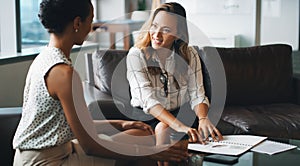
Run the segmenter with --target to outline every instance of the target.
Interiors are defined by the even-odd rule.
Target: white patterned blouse
[[[27,76],[25,85],[23,102],[22,117],[19,124],[13,140],[13,148],[18,148],[23,150],[30,149],[41,149],[63,144],[69,141],[74,138],[73,134],[68,124],[61,104],[59,100],[53,99],[48,92],[45,81],[44,77],[53,66],[60,63],[64,63],[70,65],[72,65],[70,61],[68,60],[60,49],[46,46],[42,52],[36,57],[29,69]]]

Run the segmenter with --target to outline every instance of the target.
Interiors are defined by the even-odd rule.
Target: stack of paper
[[[226,135],[228,136],[223,136],[224,140],[218,142],[210,141],[206,144],[205,145],[198,143],[189,143],[188,148],[190,150],[199,151],[207,153],[221,154],[228,155],[239,155],[245,152],[261,142],[266,139],[268,138],[266,137],[250,135]]]
[[[263,153],[271,155],[285,151],[293,149],[297,147],[297,146],[284,143],[283,143],[267,140],[259,144],[250,150],[256,152]]]

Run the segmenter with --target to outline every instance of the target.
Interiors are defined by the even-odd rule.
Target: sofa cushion
[[[261,105],[243,106],[230,106],[225,108],[223,112],[222,119],[223,120],[241,129],[238,133],[233,134],[248,134],[263,135],[271,137],[300,139],[300,132],[299,134],[300,126],[300,105],[284,103],[278,103],[276,104]]]
[[[227,88],[226,105],[242,105],[263,104],[283,102],[289,102],[293,101],[293,96],[292,59],[291,54],[292,50],[291,46],[283,44],[275,44],[271,45],[267,45],[250,47],[232,48],[204,47],[205,54],[213,54],[218,53],[223,63],[226,76]]]
[[[108,94],[111,94],[111,82],[113,74],[115,69],[118,65],[126,56],[128,52],[127,50],[98,50],[92,55],[93,67],[94,75],[95,85],[99,90]],[[126,74],[125,77],[126,79]]]
[[[96,108],[100,108],[103,115],[99,116],[99,111],[92,111],[94,115],[92,116],[96,119],[100,119],[98,118],[104,115],[108,119],[116,118],[114,119],[134,119],[132,112],[132,107],[130,103],[130,99],[131,99],[129,83],[126,76],[127,72],[126,63],[126,57],[129,51],[125,50],[114,50],[110,49],[108,50],[99,50],[95,52],[92,56],[94,74],[95,86],[97,88],[101,91],[111,96],[112,100],[103,102],[104,101],[96,101],[90,104],[88,109],[93,110]]]

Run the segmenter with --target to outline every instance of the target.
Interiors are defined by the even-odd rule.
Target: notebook
[[[223,140],[218,142],[214,142],[213,140],[208,141],[205,145],[198,143],[189,143],[188,145],[188,149],[191,150],[203,152],[208,153],[220,154],[227,155],[232,155],[236,156],[241,154],[247,151],[253,147],[268,138],[266,137],[250,135],[225,135]]]
[[[253,148],[250,150],[256,152],[263,153],[271,155],[282,152],[296,148],[297,148],[297,146],[284,143],[277,142],[275,141],[266,140],[264,141]]]

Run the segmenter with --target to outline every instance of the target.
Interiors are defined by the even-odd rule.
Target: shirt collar
[[[171,55],[170,56],[166,58],[166,62],[169,61],[173,61],[174,59],[175,54],[175,50],[173,48]],[[153,57],[152,58],[153,60],[159,63],[160,63],[160,61],[157,54],[155,53]]]

